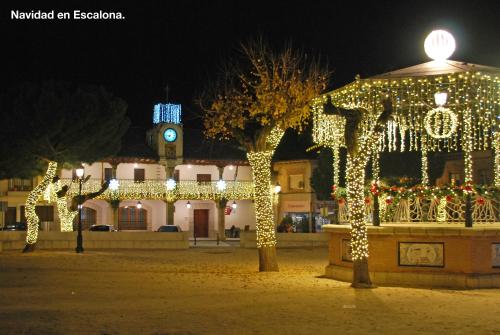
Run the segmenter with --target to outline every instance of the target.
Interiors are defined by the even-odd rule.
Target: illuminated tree
[[[14,88],[2,95],[0,105],[0,115],[5,123],[9,125],[8,130],[0,135],[0,142],[15,143],[11,146],[5,145],[0,146],[0,169],[3,177],[13,177],[30,175],[35,176],[40,167],[45,167],[46,171],[41,180],[28,195],[25,208],[28,227],[25,251],[33,251],[37,240],[39,219],[35,212],[35,206],[54,179],[58,170],[64,165],[68,167],[79,165],[83,162],[91,163],[112,156],[120,149],[121,139],[130,122],[125,114],[127,106],[122,99],[115,97],[103,88],[94,86],[77,87],[68,83],[50,81],[40,85],[28,83]],[[25,164],[32,165],[27,168]]]
[[[308,59],[306,55],[294,51],[289,47],[279,53],[272,52],[262,41],[242,45],[242,61],[228,63],[220,74],[219,80],[207,89],[200,100],[204,115],[205,132],[208,137],[224,139],[235,139],[246,151],[252,169],[255,186],[255,199],[257,242],[259,254],[259,271],[278,271],[276,256],[276,237],[273,216],[271,182],[271,160],[275,150],[287,128],[300,130],[311,112],[310,101],[326,88],[328,72],[320,68],[318,61]]]
[[[370,113],[363,108],[348,109],[338,108],[323,108],[326,110],[330,109],[335,113],[346,118],[345,135],[345,142],[347,149],[347,169],[346,173],[347,185],[347,195],[349,210],[349,219],[351,226],[351,239],[353,266],[353,274],[352,287],[367,287],[371,286],[371,282],[368,269],[368,248],[367,229],[365,219],[365,197],[364,193],[365,177],[365,169],[380,136],[392,116],[392,105],[390,100],[384,100],[383,107],[378,113]]]

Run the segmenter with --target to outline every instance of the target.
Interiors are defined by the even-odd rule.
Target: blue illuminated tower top
[[[179,104],[163,103],[159,103],[154,105],[153,120],[153,124],[167,123],[174,124],[181,124],[181,105]]]

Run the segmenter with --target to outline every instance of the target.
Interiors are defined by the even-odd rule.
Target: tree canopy
[[[127,104],[123,100],[114,96],[102,87],[94,86],[77,86],[66,82],[51,81],[40,84],[27,83],[14,87],[0,96],[0,116],[6,126],[0,136],[0,177],[25,177],[41,174],[46,163],[52,161],[60,164],[75,165],[84,162],[91,163],[112,156],[120,149],[122,137],[130,122],[126,115]]]
[[[328,72],[320,67],[319,62],[314,59],[310,59],[304,54],[289,47],[280,52],[273,52],[263,41],[256,41],[240,46],[243,57],[226,63],[214,84],[206,90],[201,100],[202,107],[205,112],[204,121],[207,136],[214,138],[234,138],[248,151],[258,151],[266,149],[266,142],[273,129],[278,128],[284,130],[288,128],[301,129],[310,114],[310,103],[321,91],[325,89],[328,82]]]

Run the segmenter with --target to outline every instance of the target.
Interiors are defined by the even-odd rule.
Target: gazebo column
[[[380,175],[380,170],[379,161],[380,155],[378,149],[374,147],[372,155],[372,172],[373,182],[377,188],[377,192],[373,192],[373,215],[372,224],[375,226],[380,226],[380,214],[379,201],[378,190]]]
[[[421,156],[422,154],[421,161],[421,184],[424,186],[429,186],[428,167],[428,158],[427,135],[422,133],[421,136]]]
[[[473,148],[472,125],[472,113],[471,109],[467,108],[464,112],[463,117],[463,133],[462,146],[464,154],[464,184],[468,187],[472,186],[473,180],[473,169],[472,154]],[[472,212],[472,192],[466,188],[465,218],[465,227],[473,227]]]
[[[494,153],[494,183],[495,187],[500,188],[500,132],[496,131],[493,135],[493,139],[494,147],[493,145]]]

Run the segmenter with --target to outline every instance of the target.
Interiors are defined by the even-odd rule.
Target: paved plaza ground
[[[220,248],[195,248],[177,251],[161,250],[144,251],[140,250],[100,251],[86,250],[83,255],[67,251],[37,251],[32,254],[8,251],[0,254],[0,334],[252,334],[500,334],[500,289],[463,291],[384,287],[367,290],[350,288],[349,284],[321,278],[327,261],[327,249],[297,249],[277,250],[281,271],[277,273],[258,273],[257,251],[232,247]]]

